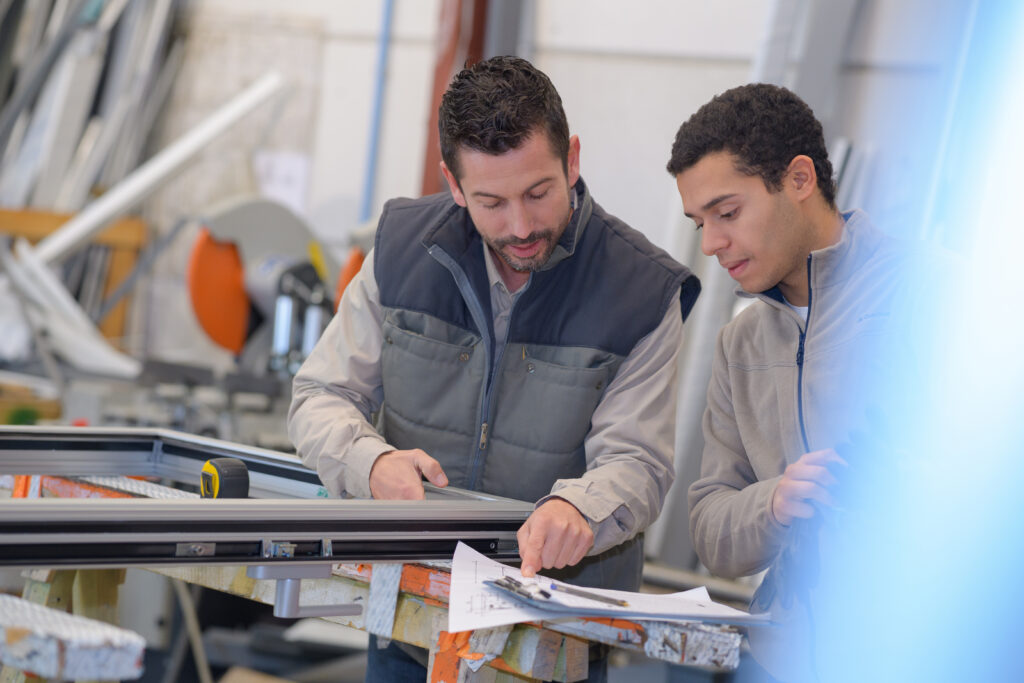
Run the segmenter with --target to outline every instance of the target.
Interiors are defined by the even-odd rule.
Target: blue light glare
[[[887,413],[872,442],[884,440],[885,446],[867,448],[877,460],[854,487],[861,493],[853,512],[838,521],[838,533],[823,536],[813,680],[833,681],[1024,681],[1024,643],[1020,625],[1024,616],[1024,406],[1024,318],[1018,310],[1024,287],[1024,220],[1017,202],[1024,190],[1024,3],[978,0],[966,27],[958,79],[949,98],[947,138],[936,142],[938,169],[919,169],[914,195],[931,204],[925,214],[935,221],[922,232],[954,248],[958,255],[938,272],[924,269],[914,275],[928,301],[894,345],[894,355],[922,363],[923,374],[902,367],[876,392]],[[906,121],[906,131],[914,131],[914,120]]]

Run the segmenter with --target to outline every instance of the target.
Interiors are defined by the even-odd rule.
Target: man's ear
[[[817,176],[813,161],[808,155],[798,155],[793,158],[788,167],[785,178],[786,187],[797,201],[803,201],[810,197],[817,188]]]
[[[467,203],[460,187],[457,179],[447,166],[444,161],[440,161],[440,167],[450,189],[454,201],[460,206],[465,208]]]
[[[580,143],[577,135],[570,136],[567,163],[567,173],[568,183],[570,188],[574,187],[580,176]]]

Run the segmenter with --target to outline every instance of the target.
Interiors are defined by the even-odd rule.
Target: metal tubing
[[[175,142],[160,152],[86,207],[58,230],[42,240],[35,249],[39,257],[47,263],[58,262],[115,218],[133,207],[180,169],[194,156],[208,146],[211,141],[226,131],[239,120],[276,94],[282,86],[283,78],[273,71],[263,77]]]
[[[387,66],[390,43],[394,2],[393,0],[384,0],[380,37],[378,41],[377,62],[374,83],[373,107],[371,114],[371,126],[367,148],[367,157],[359,218],[360,224],[370,220],[375,191],[379,149],[379,143],[383,114],[384,88],[387,75]]]
[[[275,617],[284,618],[296,618],[342,616],[357,616],[362,614],[362,606],[354,603],[347,603],[328,605],[313,605],[301,606],[299,602],[301,587],[301,578],[283,578],[277,580],[273,613]]]

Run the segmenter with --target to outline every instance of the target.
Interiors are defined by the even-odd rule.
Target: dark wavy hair
[[[545,131],[552,150],[561,160],[566,173],[569,144],[568,126],[560,97],[548,77],[523,58],[509,56],[498,56],[477,63],[464,69],[455,76],[442,98],[439,110],[438,124],[442,159],[458,180],[460,173],[457,154],[461,146],[497,156],[518,147],[540,127]]]
[[[782,189],[782,179],[789,164],[796,155],[806,155],[813,160],[819,188],[828,205],[835,209],[836,188],[821,125],[808,105],[788,89],[768,84],[758,83],[736,87],[716,96],[690,117],[678,130],[667,167],[669,173],[675,176],[692,167],[708,154],[724,150],[736,156],[738,169],[741,173],[760,176],[769,191],[776,192]]]

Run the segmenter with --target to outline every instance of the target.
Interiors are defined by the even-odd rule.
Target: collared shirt
[[[588,470],[580,478],[557,480],[549,496],[537,501],[538,505],[555,495],[569,501],[587,518],[596,536],[590,554],[596,554],[632,538],[656,519],[674,474],[675,411],[678,379],[677,362],[682,339],[682,318],[680,305],[669,305],[661,323],[631,350],[596,408],[584,444]],[[373,266],[374,254],[371,250],[357,276],[348,284],[335,317],[294,379],[293,399],[289,413],[288,430],[292,443],[303,444],[300,453],[333,494],[370,498],[369,476],[377,456],[395,449],[370,425],[370,417],[383,403],[381,360],[383,312]],[[486,252],[495,327],[506,326],[516,294],[509,293]],[[656,494],[651,492],[650,481],[656,481]]]
[[[509,291],[494,261],[495,255],[485,242],[482,242],[482,246],[489,283],[489,289],[495,339],[495,356],[500,357],[506,340],[508,327],[512,308],[519,297],[525,290],[529,281],[514,292]]]

